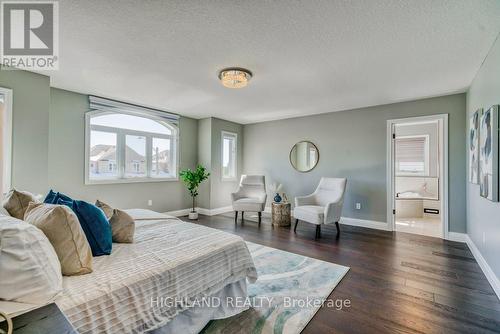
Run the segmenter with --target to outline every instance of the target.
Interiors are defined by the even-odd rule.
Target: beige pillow
[[[107,204],[99,200],[97,200],[95,204],[95,205],[103,211],[107,219],[110,220],[113,214],[113,208]]]
[[[61,265],[62,273],[66,276],[87,274],[92,272],[92,256],[91,249],[85,235],[75,214],[71,209],[65,206],[40,203],[30,203],[26,211],[24,218],[25,221],[32,224],[41,229],[49,240],[56,252]]]
[[[135,224],[134,220],[130,215],[123,211],[118,209],[114,209],[112,217],[109,221],[111,226],[112,232],[112,236],[113,242],[120,243],[133,243],[135,228]]]
[[[25,212],[30,202],[34,202],[38,203],[39,201],[35,198],[33,194],[25,191],[18,191],[12,188],[6,196],[3,202],[3,206],[11,216],[18,219],[23,220]]]

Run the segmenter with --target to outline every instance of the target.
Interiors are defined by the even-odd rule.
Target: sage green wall
[[[212,118],[206,118],[198,121],[198,163],[205,167],[207,171],[211,173],[212,156],[211,136],[212,138]],[[198,195],[196,206],[209,209],[210,205],[211,184],[212,174],[208,180],[204,181],[199,188],[199,197]]]
[[[240,177],[242,168],[243,132],[243,125],[228,121],[216,118],[212,118],[212,136],[211,140],[212,146],[212,161],[211,190],[210,207],[211,209],[231,206],[231,198],[230,194],[235,191],[238,187]],[[236,179],[232,181],[222,180],[222,131],[232,132],[237,134],[237,174]]]
[[[492,202],[480,196],[480,192],[479,185],[467,182],[467,233],[489,265],[492,269],[498,279],[500,279],[500,202]],[[493,46],[475,78],[467,94],[467,110],[469,118],[478,108],[488,108],[493,105],[500,104],[500,37]]]
[[[207,168],[211,174],[209,180],[204,182],[200,188],[200,196],[197,203],[199,207],[207,209],[213,209],[231,206],[231,198],[230,194],[236,190],[238,186],[242,168],[242,149],[243,125],[236,123],[212,117],[199,120],[198,155],[198,162]],[[232,132],[237,134],[237,178],[233,181],[223,181],[221,175],[222,165],[221,146],[222,142],[221,137],[222,131]]]
[[[12,172],[12,186],[19,189],[26,189],[37,194],[43,194],[48,188],[48,128],[50,95],[49,78],[39,74],[16,70],[6,70],[2,68],[0,72],[0,87],[13,89],[13,149]]]
[[[48,166],[48,184],[54,189],[88,201],[94,201],[98,198],[114,206],[122,208],[147,208],[161,212],[188,208],[191,202],[189,195],[181,181],[98,185],[84,185],[85,150],[84,140],[85,128],[85,112],[89,110],[88,96],[68,91],[51,88],[50,93],[51,98],[50,102]],[[197,120],[181,117],[180,122],[180,168],[194,168],[197,162],[198,128]],[[149,207],[147,203],[148,199],[153,199],[153,206]]]
[[[387,222],[386,203],[386,120],[437,114],[449,114],[449,218],[450,230],[456,232],[466,232],[465,193],[465,153],[464,149],[465,135],[465,93],[447,96],[317,115],[283,120],[244,125],[243,158],[243,173],[265,173],[267,185],[276,180],[284,185],[284,190],[292,201],[294,196],[311,193],[317,185],[321,177],[346,177],[348,181],[346,196],[342,216],[381,222]],[[289,153],[292,146],[300,140],[308,140],[317,145],[320,155],[319,163],[315,169],[308,173],[300,173],[294,170],[289,162]],[[354,206],[357,202],[361,203],[362,209],[357,211]]]

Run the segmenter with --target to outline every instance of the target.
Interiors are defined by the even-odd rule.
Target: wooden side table
[[[289,203],[277,203],[273,202],[272,205],[272,223],[273,225],[282,227],[291,225],[291,204]]]

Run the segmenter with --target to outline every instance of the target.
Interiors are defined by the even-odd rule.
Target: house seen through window
[[[126,180],[146,180],[177,179],[177,154],[178,132],[177,127],[164,120],[147,115],[135,115],[126,113],[103,111],[98,110],[89,113],[87,118],[88,150],[87,164],[88,168],[87,179],[88,183],[111,182],[126,182]]]

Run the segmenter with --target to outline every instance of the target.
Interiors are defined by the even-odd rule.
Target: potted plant
[[[188,169],[181,171],[179,175],[184,183],[185,183],[192,198],[192,210],[189,214],[189,219],[193,219],[193,220],[198,218],[198,214],[195,209],[195,199],[198,194],[198,188],[201,183],[208,178],[210,174],[206,170],[204,166],[198,165],[195,170]]]

